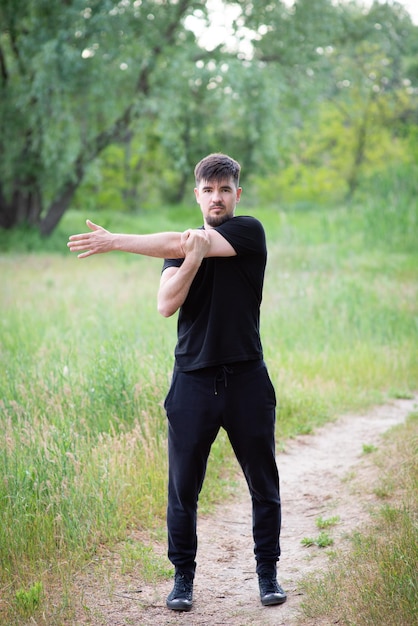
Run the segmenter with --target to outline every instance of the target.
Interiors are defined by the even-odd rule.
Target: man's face
[[[194,189],[196,199],[201,209],[206,227],[215,227],[230,219],[234,216],[235,207],[240,198],[242,189],[236,187],[232,178],[219,181],[201,181],[198,187]]]

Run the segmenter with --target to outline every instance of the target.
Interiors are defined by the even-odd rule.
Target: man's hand
[[[70,236],[69,241],[67,245],[71,252],[76,252],[85,251],[79,254],[78,253],[78,258],[84,258],[96,254],[108,252],[114,249],[112,244],[113,244],[114,235],[102,227],[93,223],[89,219],[85,222],[92,232],[89,232]]]
[[[203,229],[190,229],[182,233],[181,240],[181,245],[184,252],[185,258],[192,258],[200,264],[202,260],[207,254],[211,245],[211,241],[208,232]]]

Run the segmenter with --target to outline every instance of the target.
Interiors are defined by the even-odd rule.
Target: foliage
[[[341,517],[337,516],[333,516],[329,518],[324,518],[320,517],[316,519],[316,526],[320,529],[325,529],[333,526],[339,523]]]
[[[298,59],[291,59],[292,49],[280,52],[285,40],[284,24],[289,25],[290,16],[280,20],[268,5],[262,19],[269,23],[269,33],[256,44],[256,54],[270,66],[271,75],[281,84],[290,62],[292,70],[293,91],[287,98],[282,89],[280,114],[293,104],[299,118],[284,135],[286,143],[281,142],[281,165],[263,181],[258,177],[256,182],[267,202],[274,197],[284,200],[336,201],[344,195],[351,197],[366,178],[400,162],[411,162],[413,148],[408,138],[417,124],[416,91],[409,76],[415,75],[408,54],[416,54],[416,42],[413,38],[414,27],[398,9],[392,10],[387,6],[374,6],[366,15],[353,3],[332,8],[327,2],[320,1],[314,3],[296,2],[293,19],[301,40]],[[303,23],[308,23],[316,35],[303,32]]]
[[[315,538],[306,537],[301,540],[301,545],[308,547],[315,545],[319,548],[324,548],[333,545],[334,541],[332,537],[327,533],[329,532],[321,531],[317,537]]]
[[[192,32],[207,25],[208,5],[200,0],[160,0],[96,0],[87,6],[84,0],[71,0],[63,4],[4,0],[0,4],[0,147],[3,157],[0,163],[0,227],[11,228],[28,222],[50,235],[69,206],[130,212],[182,201],[192,185],[192,167],[206,153],[220,150],[235,155],[243,164],[243,183],[266,201],[336,201],[355,194],[371,176],[384,175],[386,167],[401,162],[412,162],[418,148],[416,96],[418,85],[416,28],[400,5],[374,3],[367,12],[357,2],[334,3],[329,0],[299,0],[294,3],[239,0],[231,3],[237,16],[230,28],[232,36],[222,44],[202,48]]]
[[[153,88],[175,67],[176,50],[185,46],[188,51],[193,41],[182,26],[187,12],[200,5],[197,1],[167,2],[164,7],[152,0],[114,3],[109,0],[96,0],[88,5],[82,0],[74,0],[63,5],[42,0],[13,2],[5,0],[0,6],[1,33],[0,37],[1,79],[1,124],[0,147],[4,157],[0,173],[0,223],[4,228],[26,221],[36,225],[42,217],[41,230],[45,233],[51,232],[68,206],[74,193],[84,176],[86,167],[111,143],[124,140],[134,119],[139,116],[153,118],[156,104],[152,97]]]
[[[27,616],[32,615],[36,609],[40,606],[43,594],[43,587],[42,583],[38,581],[32,585],[29,589],[17,589],[15,596],[15,600],[18,610]]]

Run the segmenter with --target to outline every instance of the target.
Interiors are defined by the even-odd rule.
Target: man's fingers
[[[93,253],[91,249],[91,242],[89,242],[81,235],[79,236],[74,236],[70,237],[70,240],[67,245],[71,252],[78,252],[83,251],[82,253],[78,254],[78,258],[83,258],[89,256]],[[76,238],[80,236],[80,239]]]
[[[72,235],[69,237],[69,241],[72,242],[80,242],[84,240],[88,241],[91,235],[91,233],[82,233],[78,234]]]
[[[72,241],[81,241],[84,239],[88,240],[89,236],[90,238],[91,233],[87,232],[88,233],[81,233],[69,236],[69,240]],[[100,226],[90,221],[91,220],[86,220],[86,223],[89,228],[93,231],[101,230],[105,230]]]
[[[91,221],[92,220],[87,219],[86,222],[87,226],[93,231],[98,230],[103,228]]]
[[[190,236],[191,234],[191,229],[189,229],[181,233],[181,244],[185,243]]]
[[[67,242],[67,246],[74,250],[86,248],[85,247],[92,244],[91,243],[84,235],[74,235],[69,238],[70,239],[68,243]]]
[[[89,232],[71,235],[67,244],[71,252],[80,252],[77,258],[85,258],[94,254],[108,251],[109,247],[105,244],[110,235],[109,231],[87,219],[86,224],[90,230]]]

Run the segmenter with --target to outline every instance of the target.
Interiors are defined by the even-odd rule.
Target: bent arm
[[[159,313],[164,317],[170,317],[182,306],[188,294],[191,285],[200,265],[196,266],[185,261],[180,267],[170,267],[166,269],[161,276],[158,294],[157,307]]]
[[[121,251],[159,258],[183,258],[184,254],[181,243],[182,235],[180,232],[167,232],[143,235],[131,234],[124,234],[112,233],[88,220],[87,224],[91,231],[86,233],[74,235],[70,236],[68,246],[71,252],[79,252],[78,258],[84,258],[96,254],[104,253],[112,251]]]
[[[198,271],[203,259],[207,256],[211,246],[211,239],[207,231],[199,229],[200,230],[189,230],[183,233],[181,240],[182,247],[185,253],[183,264],[179,267],[169,267],[163,273],[160,280],[160,286],[158,294],[158,310],[164,317],[168,317],[174,314],[183,304],[188,294],[191,285]]]
[[[196,230],[192,229],[182,233],[181,242],[185,257],[181,267],[168,267],[161,276],[158,297],[158,303],[157,307],[160,314],[166,317],[173,315],[183,304],[189,292],[192,283],[204,258],[215,257],[227,257],[236,255],[234,248],[216,231],[212,229],[204,230]]]

